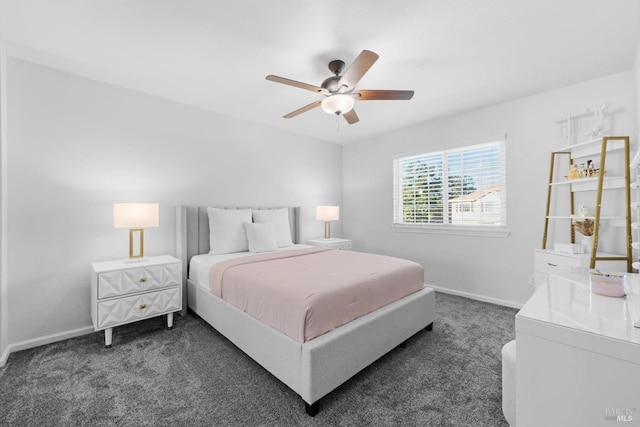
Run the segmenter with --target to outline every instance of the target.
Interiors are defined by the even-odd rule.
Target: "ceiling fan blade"
[[[360,90],[353,95],[360,95],[355,99],[360,101],[375,100],[411,100],[415,92],[411,90]]]
[[[346,71],[345,71],[338,84],[339,87],[345,86],[352,89],[356,86],[356,85],[364,75],[376,61],[380,57],[375,53],[367,50],[363,50]]]
[[[354,109],[352,109],[348,112],[343,114],[343,116],[349,124],[353,124],[358,122],[359,120],[359,118],[356,113]]]
[[[294,111],[283,116],[285,118],[292,118],[298,115],[317,107],[321,105],[321,100],[319,100],[311,103]]]
[[[292,86],[307,90],[314,92],[320,92],[323,90],[320,87],[304,83],[281,77],[272,75],[267,75],[266,79],[274,82]]]

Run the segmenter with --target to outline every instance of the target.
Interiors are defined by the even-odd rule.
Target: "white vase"
[[[591,253],[593,245],[593,236],[583,236],[581,242],[584,254],[585,253]]]

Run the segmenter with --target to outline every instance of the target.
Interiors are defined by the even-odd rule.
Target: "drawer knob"
[[[145,304],[141,304],[140,307],[140,309],[144,309],[148,306]]]
[[[143,283],[147,281],[147,278],[145,277],[141,277],[140,280],[140,282],[144,282]]]

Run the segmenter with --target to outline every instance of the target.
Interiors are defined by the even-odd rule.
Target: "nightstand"
[[[317,239],[307,240],[307,245],[330,247],[335,249],[344,250],[352,250],[352,241],[348,239],[334,238],[328,239]]]
[[[170,330],[173,326],[173,313],[182,309],[182,262],[177,258],[170,256],[150,257],[141,262],[127,262],[123,260],[117,261],[92,263],[91,298],[91,315],[95,331],[105,330],[105,346],[110,347],[112,343],[112,337],[113,327],[161,315],[167,315],[167,325]]]

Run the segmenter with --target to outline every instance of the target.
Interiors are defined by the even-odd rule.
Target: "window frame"
[[[393,157],[393,209],[392,230],[396,232],[441,234],[492,237],[506,237],[511,233],[507,227],[507,192],[506,151],[506,139],[505,135],[484,138],[479,141],[471,142],[452,149],[435,150],[430,152],[421,152],[413,154],[407,153],[398,154]],[[448,171],[446,167],[448,163],[448,155],[452,153],[458,153],[462,151],[468,151],[497,143],[500,150],[500,198],[502,225],[465,225],[447,223],[451,208],[448,197]],[[444,195],[442,205],[447,207],[444,216],[444,223],[406,223],[397,221],[403,216],[402,194],[401,162],[406,159],[411,158],[437,156],[442,155],[443,184],[442,191]]]

